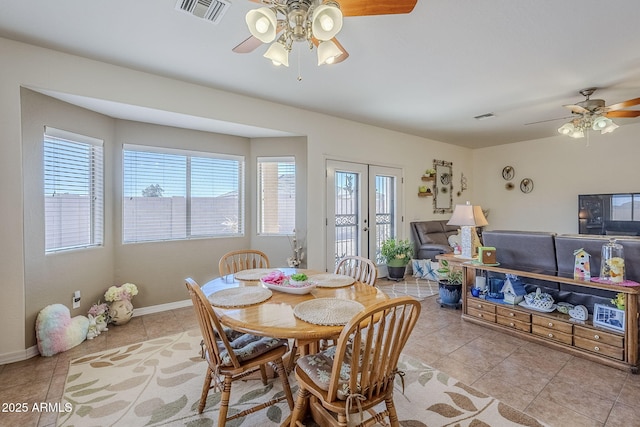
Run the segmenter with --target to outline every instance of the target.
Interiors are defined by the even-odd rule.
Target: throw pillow
[[[428,259],[412,259],[413,276],[415,277],[427,280],[438,281],[439,279],[439,275],[437,271],[439,267],[439,262],[434,262]]]

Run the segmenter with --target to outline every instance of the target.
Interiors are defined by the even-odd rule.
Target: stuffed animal
[[[97,327],[96,320],[96,318],[90,314],[88,314],[89,324],[87,333],[86,338],[87,340],[91,340],[100,334],[100,332]]]
[[[108,331],[106,315],[102,314],[103,315],[96,316],[95,321],[96,319],[96,324],[98,333],[100,333],[104,331]]]
[[[83,342],[86,338],[89,326],[89,319],[84,316],[78,316],[71,318],[69,309],[65,305],[59,304],[52,304],[42,309],[39,313],[36,320],[36,331],[37,343],[39,351],[42,356],[51,356],[57,353],[65,351]]]

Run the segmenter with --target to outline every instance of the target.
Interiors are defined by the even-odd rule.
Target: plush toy
[[[104,314],[102,315],[96,316],[95,321],[96,319],[96,325],[98,333],[100,334],[101,332],[108,331],[106,314],[105,316]]]
[[[37,343],[39,351],[42,356],[50,356],[67,350],[83,342],[86,338],[89,326],[89,319],[84,316],[78,316],[71,318],[69,309],[65,305],[59,304],[52,304],[42,309],[38,315],[36,321],[36,331]]]
[[[86,338],[87,340],[91,340],[100,334],[100,332],[97,327],[96,320],[96,318],[90,314],[88,314],[89,324],[87,333]]]

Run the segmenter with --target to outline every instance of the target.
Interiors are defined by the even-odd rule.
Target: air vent
[[[219,23],[224,15],[231,5],[230,1],[222,0],[178,0],[175,8],[203,19],[209,20],[215,24]]]

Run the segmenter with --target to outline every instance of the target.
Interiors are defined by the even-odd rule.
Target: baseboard
[[[167,311],[179,308],[188,307],[192,305],[191,299],[179,301],[163,304],[146,307],[134,308],[133,317]],[[23,350],[4,354],[0,354],[0,365],[8,364],[25,360],[40,355],[37,346],[33,346]]]
[[[134,308],[133,317],[156,313],[175,309],[180,308],[192,306],[192,302],[190,298],[186,300],[178,301],[169,303],[156,305],[152,306],[138,308]]]

